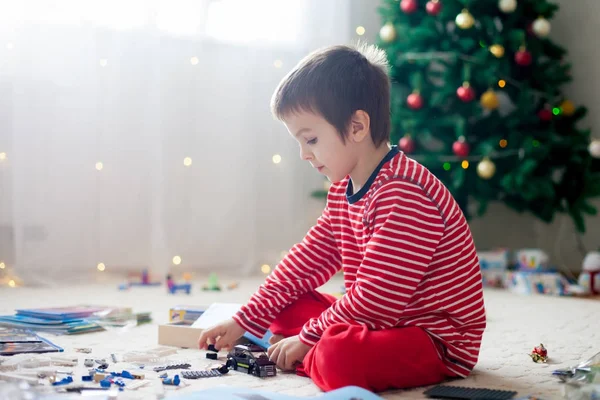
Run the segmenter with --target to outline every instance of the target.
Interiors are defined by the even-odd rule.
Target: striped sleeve
[[[419,185],[400,179],[389,181],[378,189],[366,213],[366,221],[365,234],[371,231],[370,239],[366,245],[363,259],[358,269],[355,281],[344,296],[318,317],[309,320],[304,326],[299,338],[306,344],[315,344],[329,326],[336,323],[363,324],[374,330],[394,327],[422,281],[444,232],[444,222],[438,208]]]
[[[308,232],[300,243],[296,244],[268,277],[258,290],[233,318],[247,331],[262,338],[269,327],[280,311],[304,293],[314,290],[329,280],[341,267],[341,258],[331,228],[329,213],[327,206],[316,224]]]

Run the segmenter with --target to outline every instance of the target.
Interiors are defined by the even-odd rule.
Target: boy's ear
[[[357,110],[352,114],[350,122],[350,133],[349,137],[355,142],[361,142],[370,136],[370,117],[368,113],[362,110]]]

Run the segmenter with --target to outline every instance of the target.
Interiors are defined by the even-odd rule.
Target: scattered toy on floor
[[[152,369],[156,372],[160,372],[172,369],[188,369],[192,366],[188,363],[181,363],[177,364],[173,363],[175,364],[169,364],[161,366],[155,367]]]
[[[162,382],[166,385],[172,385],[177,386],[180,384],[180,380],[179,375],[176,375],[172,378],[164,378]]]
[[[217,360],[218,358],[218,351],[214,346],[213,344],[209,344],[207,349],[206,358],[208,359]]]
[[[260,377],[276,376],[276,364],[268,358],[267,354],[263,351],[261,347],[256,345],[236,345],[233,350],[228,355],[226,366],[231,369]]]
[[[226,364],[225,364],[218,368],[213,368],[208,371],[182,371],[182,377],[186,379],[196,379],[208,377],[216,377],[221,376],[228,373],[229,370]]]
[[[538,346],[534,347],[534,348],[530,354],[529,354],[533,361],[537,363],[546,363],[547,361],[547,350],[542,343],[540,346]]]
[[[130,280],[126,285],[120,285],[118,289],[123,290],[127,289],[132,286],[160,286],[161,282],[156,281],[154,282],[150,280],[150,276],[148,270],[144,269],[141,273],[139,281],[134,281]]]
[[[91,353],[92,349],[90,348],[74,348],[75,352],[83,353],[87,354]]]
[[[187,294],[190,294],[191,290],[191,283],[177,284],[176,285],[171,276],[169,273],[166,278],[168,291],[169,293],[174,294],[178,292],[179,291],[183,291]]]
[[[216,273],[211,273],[209,276],[208,280],[208,284],[202,287],[204,288],[201,288],[205,291],[221,291],[221,287],[218,282],[218,277]]]
[[[54,382],[52,385],[54,386],[61,385],[65,385],[73,382],[73,378],[70,376],[68,376],[59,381]]]
[[[495,390],[483,388],[477,388],[459,387],[444,385],[439,385],[425,391],[424,393],[427,397],[434,398],[461,399],[467,400],[476,399],[485,399],[506,400],[511,399],[518,393],[515,391]]]

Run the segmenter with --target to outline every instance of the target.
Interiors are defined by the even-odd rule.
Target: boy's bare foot
[[[269,338],[269,343],[272,345],[284,339],[284,336],[280,335],[274,335]]]

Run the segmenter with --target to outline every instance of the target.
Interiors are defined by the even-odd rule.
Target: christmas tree
[[[550,21],[559,7],[545,0],[384,0],[379,10],[383,20],[378,43],[388,54],[392,84],[392,124],[391,141],[411,157],[421,162],[447,185],[469,218],[472,213],[482,215],[490,201],[502,201],[517,211],[530,211],[544,221],[551,221],[557,212],[569,213],[579,231],[585,231],[584,214],[594,215],[597,211],[589,202],[590,198],[600,195],[599,161],[600,141],[590,141],[590,131],[575,127],[586,113],[586,107],[578,106],[561,94],[560,87],[570,81],[569,64],[565,61],[566,51],[549,39]]]

